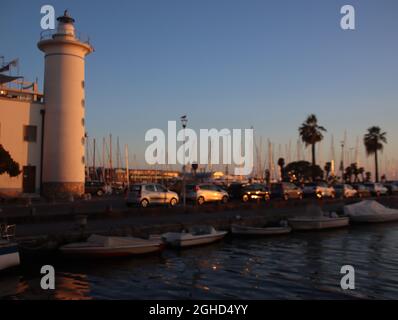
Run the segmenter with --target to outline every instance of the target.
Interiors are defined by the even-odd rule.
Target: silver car
[[[195,202],[200,205],[204,204],[206,202],[219,201],[223,203],[227,203],[229,199],[229,194],[225,190],[218,186],[210,184],[191,184],[186,186],[186,196],[187,200]]]
[[[126,198],[127,206],[135,205],[139,205],[142,207],[147,207],[151,204],[163,204],[172,206],[172,207],[178,204],[179,200],[178,194],[169,190],[163,186],[159,184],[146,184],[135,184],[131,186]]]

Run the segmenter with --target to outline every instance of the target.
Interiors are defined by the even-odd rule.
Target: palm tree
[[[316,116],[312,113],[301,126],[299,129],[299,133],[303,142],[304,142],[306,146],[307,146],[311,145],[312,149],[312,165],[314,166],[316,165],[315,150],[315,144],[323,140],[323,136],[322,132],[326,132],[326,129],[323,127],[318,125],[318,121]]]
[[[364,143],[368,157],[369,156],[374,154],[375,158],[375,176],[376,182],[379,182],[378,161],[378,151],[382,151],[383,149],[383,144],[387,143],[386,132],[381,132],[381,131],[380,127],[374,126],[369,128],[367,133],[364,136]]]
[[[283,181],[284,177],[285,173],[284,175],[284,170],[285,162],[284,158],[279,158],[278,161],[278,166],[280,167],[280,171],[281,181]]]

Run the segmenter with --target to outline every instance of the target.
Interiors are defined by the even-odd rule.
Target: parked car
[[[268,189],[266,185],[257,183],[252,183],[254,184],[243,184],[239,187],[235,184],[229,186],[228,191],[229,195],[235,199],[239,199],[243,201],[243,202],[247,202],[251,200],[263,200],[268,201],[270,198],[270,194]]]
[[[303,188],[303,192],[305,196],[314,196],[318,198],[327,198],[325,197],[334,198],[335,196],[335,191],[333,187],[332,186],[328,186],[327,183],[323,182],[314,182],[312,183],[305,183]]]
[[[398,181],[389,181],[384,184],[384,185],[388,190],[388,194],[391,195],[398,194]]]
[[[357,196],[358,192],[358,191],[348,184],[335,184],[334,187],[336,197],[347,198],[352,198]]]
[[[242,195],[242,190],[249,184],[245,183],[231,183],[227,189],[230,199],[239,200],[241,199]]]
[[[370,191],[372,195],[372,196],[376,196],[387,195],[389,190],[380,183],[366,183],[365,185]]]
[[[186,186],[186,199],[189,201],[193,201],[200,205],[204,204],[206,202],[219,201],[226,204],[229,200],[229,193],[219,186],[214,185],[210,184],[190,184]]]
[[[302,199],[303,197],[303,192],[301,188],[293,184],[293,183],[284,182],[282,183],[272,183],[271,186],[270,191],[270,195],[271,199],[274,198],[280,198],[285,200],[292,199]]]
[[[353,186],[354,188],[357,192],[357,196],[361,198],[371,197],[371,193],[370,189],[363,184],[354,184]]]
[[[101,181],[86,181],[85,184],[85,193],[88,194],[100,196],[102,196],[107,193],[107,187],[105,183]]]
[[[135,205],[139,205],[142,207],[147,207],[153,204],[160,204],[173,206],[177,205],[179,201],[179,197],[177,193],[169,190],[163,186],[159,184],[147,184],[143,183],[141,184],[135,184],[131,186],[127,196],[126,202],[128,206]]]

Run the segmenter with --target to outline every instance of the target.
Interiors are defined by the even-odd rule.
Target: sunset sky
[[[325,160],[329,154],[331,133],[335,138],[337,156],[340,151],[338,144],[347,129],[350,147],[354,147],[356,138],[362,137],[368,127],[378,124],[387,133],[389,143],[384,153],[390,158],[398,159],[398,107],[398,0],[327,1],[305,0],[300,1],[228,0],[52,1],[38,1],[4,0],[0,13],[1,54],[8,60],[19,57],[21,74],[31,81],[38,77],[41,88],[44,74],[44,58],[36,46],[40,35],[40,7],[45,4],[54,5],[57,17],[67,8],[76,20],[76,28],[89,36],[96,51],[86,59],[86,119],[88,135],[99,139],[112,133],[114,137],[119,136],[122,144],[128,143],[138,162],[142,161],[145,148],[144,133],[151,128],[167,128],[167,120],[178,120],[181,115],[187,114],[191,128],[255,128],[256,135],[285,146],[291,140],[294,146],[298,137],[298,128],[309,113],[316,113],[320,123],[328,129],[323,148]],[[340,27],[340,8],[348,3],[356,8],[356,31],[343,31]]]

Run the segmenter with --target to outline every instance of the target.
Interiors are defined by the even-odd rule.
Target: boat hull
[[[219,241],[224,238],[227,233],[228,232],[218,232],[215,234],[213,234],[197,236],[189,237],[190,236],[184,237],[184,235],[180,237],[172,237],[168,238],[168,237],[164,238],[167,244],[173,247],[178,247],[182,248],[196,246],[204,245],[213,243]]]
[[[7,243],[9,244],[0,244],[0,271],[14,267],[18,266],[20,263],[20,257],[17,244],[11,243]]]
[[[345,227],[349,225],[349,217],[343,217],[341,218],[331,218],[309,219],[311,218],[303,219],[289,219],[288,221],[293,230],[302,230],[304,231],[329,229]]]
[[[99,258],[112,257],[125,257],[137,255],[141,255],[159,252],[165,247],[161,244],[159,245],[144,246],[134,247],[100,247],[74,248],[61,248],[60,250],[62,254],[70,256],[79,257]]]
[[[238,235],[251,236],[266,236],[281,235],[290,233],[292,229],[289,227],[273,227],[263,228],[249,227],[236,225],[232,225],[231,230],[232,234]]]

